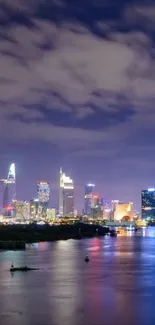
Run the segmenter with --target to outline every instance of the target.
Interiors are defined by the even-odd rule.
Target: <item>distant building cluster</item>
[[[51,194],[51,186],[49,181],[40,181],[36,183],[37,197],[29,201],[22,201],[17,199],[16,190],[16,173],[15,162],[10,165],[7,178],[0,181],[3,183],[3,208],[2,212],[3,216],[16,218],[18,220],[45,220],[49,222],[54,222],[59,219],[64,217],[73,218],[79,217],[79,213],[75,208],[75,192],[74,181],[67,175],[63,171],[60,167],[59,194],[59,207],[58,211],[54,208],[50,208],[49,205]],[[133,202],[121,202],[118,200],[107,201],[95,192],[95,185],[91,183],[85,184],[84,203],[84,208],[82,213],[80,213],[80,217],[88,218],[91,220],[95,220],[124,221],[132,221],[136,218],[140,218],[140,214],[134,210]],[[141,191],[142,219],[147,220],[155,220],[155,189],[153,188]]]

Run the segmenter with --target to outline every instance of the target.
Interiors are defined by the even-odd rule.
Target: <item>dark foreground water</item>
[[[112,325],[116,324],[123,325],[155,325],[155,229],[152,228],[133,236],[129,232],[127,236],[123,236],[115,238],[109,238],[76,240],[61,241],[49,244],[45,243],[30,245],[26,251],[6,252],[0,252],[0,325]],[[23,273],[17,273],[12,276],[8,271],[12,261],[18,265],[26,265],[45,268],[42,270]],[[89,251],[90,261],[87,265],[84,261],[84,254]]]

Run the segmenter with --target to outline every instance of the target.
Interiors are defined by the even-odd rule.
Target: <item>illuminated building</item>
[[[147,221],[143,219],[137,219],[136,222],[136,226],[139,227],[146,227],[147,225]]]
[[[110,220],[110,215],[111,211],[110,206],[110,200],[109,199],[105,199],[104,197],[103,208],[103,219],[106,220]]]
[[[78,210],[76,209],[74,209],[74,217],[76,218],[78,215]]]
[[[37,187],[37,191],[38,195],[39,203],[42,208],[42,215],[45,216],[46,216],[46,214],[48,206],[50,199],[50,186],[49,182],[45,182],[42,181],[38,182]]]
[[[105,209],[109,210],[110,208],[110,200],[109,199],[105,199],[104,197],[104,202],[103,203],[104,209]]]
[[[111,209],[114,213],[115,212],[118,204],[119,204],[119,200],[112,200],[111,203]]]
[[[117,221],[121,221],[124,216],[127,222],[129,220],[132,221],[134,216],[133,203],[131,202],[125,203],[121,203],[119,202],[116,207],[114,214],[114,220]]]
[[[30,203],[26,201],[21,201],[15,200],[13,203],[15,215],[16,218],[28,218],[30,215]]]
[[[97,206],[103,207],[103,198],[102,198],[98,195],[93,195],[92,198],[92,207],[99,207]]]
[[[103,213],[103,219],[107,220],[111,220],[111,210],[107,208],[104,208]]]
[[[112,200],[111,203],[111,221],[114,221],[114,216],[118,203],[119,205],[119,200]]]
[[[34,219],[37,217],[41,216],[42,210],[41,206],[39,204],[39,199],[32,199],[30,202],[30,216],[33,220]]]
[[[93,189],[95,185],[93,184],[88,184],[86,185],[85,186],[85,193],[84,208],[84,212],[86,215],[90,215],[91,213],[92,201],[93,193]]]
[[[69,216],[67,215],[73,216],[74,214],[74,185],[73,181],[70,177],[66,176],[66,174],[62,172],[62,168],[60,168],[60,188],[59,207],[59,213],[61,217],[64,216]]]
[[[15,163],[12,163],[10,166],[7,179],[0,180],[2,181],[4,186],[3,199],[3,211],[4,215],[9,216],[11,216],[13,211],[13,202],[16,198],[16,178],[15,167]]]
[[[56,209],[54,208],[50,208],[52,209],[47,209],[47,220],[50,221],[54,222],[56,219]]]
[[[103,218],[103,198],[102,198],[98,195],[93,195],[92,198],[91,214],[91,216],[94,218]]]
[[[151,188],[147,190],[143,190],[141,193],[141,199],[142,215],[142,219],[150,220],[151,219],[155,219],[155,188]]]
[[[140,212],[136,210],[134,210],[134,219],[136,220],[140,219]]]

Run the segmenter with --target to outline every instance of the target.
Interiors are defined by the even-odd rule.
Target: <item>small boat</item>
[[[89,258],[88,255],[86,255],[85,260],[85,262],[89,262]]]
[[[25,266],[17,267],[11,266],[10,271],[10,272],[14,272],[19,271],[24,272],[34,270],[38,270],[38,268],[32,268]]]

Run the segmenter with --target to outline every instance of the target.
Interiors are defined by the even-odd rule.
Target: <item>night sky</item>
[[[83,206],[84,184],[90,182],[96,183],[96,191],[107,199],[119,199],[123,201],[133,200],[136,208],[140,208],[140,190],[155,186],[155,1],[89,0],[0,0],[0,178],[6,178],[10,162],[16,161],[17,171],[17,199],[30,199],[36,196],[36,180],[47,180],[51,182],[51,205],[58,207],[58,193],[59,171],[60,166],[74,179],[76,188],[75,195],[76,207],[80,210]]]

